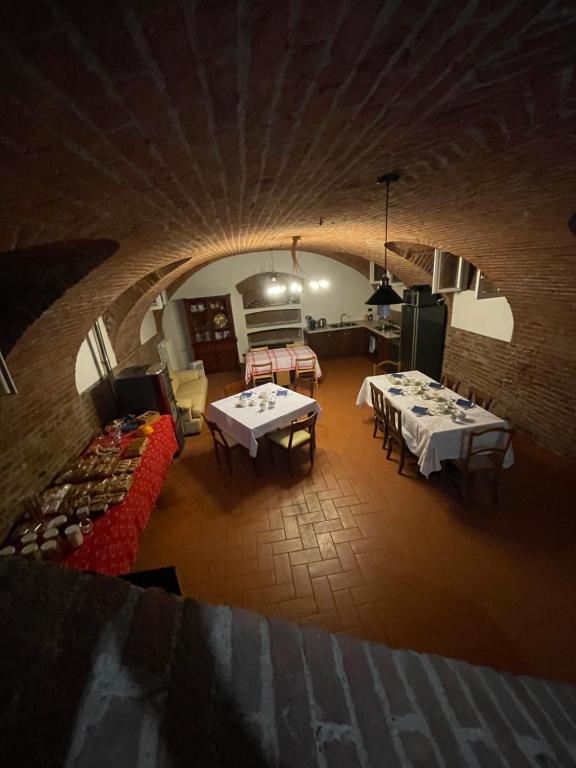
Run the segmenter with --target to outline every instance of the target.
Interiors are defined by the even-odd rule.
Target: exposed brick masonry
[[[79,345],[97,317],[145,276],[174,266],[131,307],[118,306],[117,331],[122,356],[134,350],[140,321],[153,295],[191,270],[222,256],[271,248],[289,248],[294,234],[303,249],[341,258],[382,260],[383,192],[374,183],[379,173],[398,168],[402,174],[392,199],[389,239],[395,242],[442,247],[481,267],[509,299],[516,319],[513,342],[506,346],[461,331],[448,333],[447,364],[452,372],[499,395],[513,383],[515,422],[544,445],[566,455],[573,455],[574,298],[573,180],[576,176],[574,42],[576,12],[570,4],[483,3],[463,5],[437,0],[423,8],[417,3],[280,2],[225,3],[151,2],[135,5],[98,0],[4,4],[0,51],[0,252],[73,239],[105,239],[119,242],[119,250],[52,304],[22,336],[7,358],[20,392],[0,404],[3,477],[17,477],[1,497],[8,514],[24,489],[34,490],[77,449],[90,425],[74,387],[74,363]],[[418,263],[392,253],[389,267],[408,283],[422,271]]]
[[[572,767],[576,760],[576,690],[566,685],[514,676],[434,656],[399,651],[314,629],[307,629],[246,611],[173,598],[157,590],[140,590],[115,579],[77,573],[57,566],[35,565],[17,559],[0,563],[0,652],[8,660],[0,693],[0,753],[2,765],[33,765],[41,755],[44,766],[142,765],[305,766],[475,767],[482,765]]]

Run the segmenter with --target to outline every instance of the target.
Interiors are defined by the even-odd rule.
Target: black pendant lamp
[[[385,275],[379,286],[372,296],[364,303],[367,305],[387,305],[403,303],[403,299],[390,287],[387,271],[387,242],[388,220],[389,196],[389,188],[391,181],[399,181],[399,173],[393,172],[380,176],[377,180],[378,184],[386,184],[385,232],[385,240],[384,244],[385,256],[385,260],[384,265]]]

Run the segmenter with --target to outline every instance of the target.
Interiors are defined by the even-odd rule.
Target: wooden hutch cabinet
[[[195,358],[203,361],[205,373],[213,373],[233,370],[239,367],[237,340],[235,335],[233,317],[229,295],[204,297],[192,299],[184,299],[184,307],[189,329],[191,342]]]

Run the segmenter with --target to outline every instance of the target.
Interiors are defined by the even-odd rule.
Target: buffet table
[[[123,502],[110,508],[103,516],[95,520],[93,531],[84,541],[81,547],[73,552],[61,562],[66,565],[79,570],[94,571],[109,575],[116,575],[128,572],[136,560],[140,535],[146,527],[162,486],[167,471],[178,448],[171,417],[163,415],[154,425],[154,429],[134,475],[132,485]]]

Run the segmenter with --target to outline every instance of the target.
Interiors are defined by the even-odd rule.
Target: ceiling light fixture
[[[305,279],[305,274],[298,257],[297,246],[298,242],[302,238],[299,236],[293,236],[291,250],[294,276],[296,277],[300,274]],[[323,278],[308,280],[307,283],[308,286],[312,291],[325,290],[330,287],[330,280]],[[293,290],[292,286],[296,285],[295,281],[290,287],[291,292],[296,292],[301,293],[303,288],[302,284],[299,284],[299,288]]]
[[[376,291],[365,303],[367,305],[387,305],[403,303],[403,299],[392,289],[389,283],[387,268],[387,251],[388,229],[389,191],[389,187],[391,182],[399,180],[400,176],[398,172],[392,172],[378,177],[377,184],[386,184],[385,230],[384,253],[385,260],[384,265],[385,275]]]

